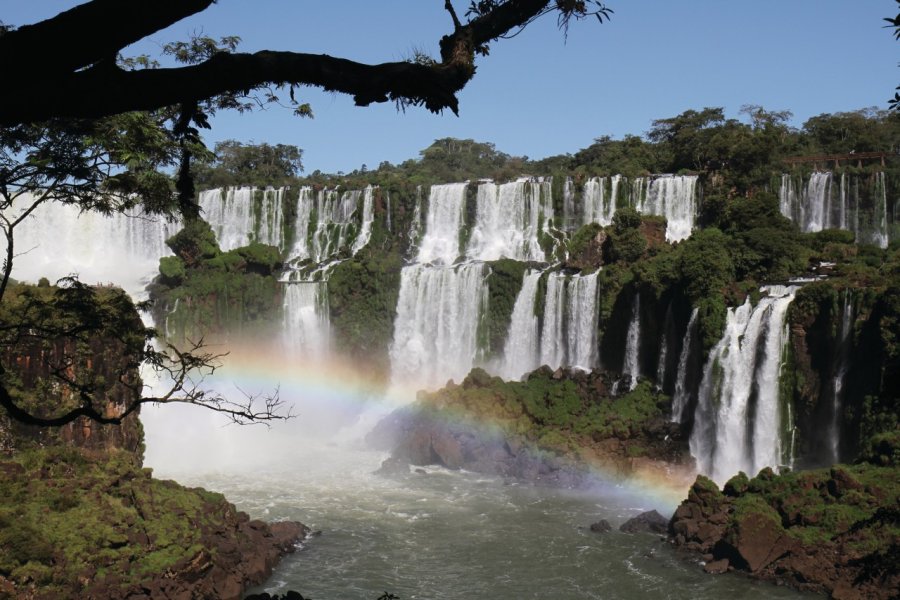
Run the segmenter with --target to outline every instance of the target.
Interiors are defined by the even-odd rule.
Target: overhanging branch
[[[104,58],[112,50],[117,50],[163,26],[209,6],[211,0],[169,0],[151,3],[124,3],[113,0],[97,0],[49,20],[0,36],[0,64],[28,64],[17,68],[17,92],[0,96],[0,125],[42,121],[55,117],[94,118],[135,110],[152,110],[181,103],[202,101],[227,92],[242,92],[268,85],[308,85],[353,96],[357,106],[390,101],[424,106],[432,112],[459,111],[456,95],[474,75],[475,49],[540,15],[552,3],[545,0],[509,0],[440,39],[442,62],[429,65],[400,62],[365,64],[326,55],[265,51],[252,54],[219,54],[202,63],[179,68],[123,71]],[[23,44],[22,40],[40,34],[46,43],[48,32],[60,30],[63,22],[67,31],[59,34],[76,48],[73,38],[101,38],[84,50],[71,50],[71,57],[54,41],[52,54],[41,52],[37,59],[26,56],[40,45]],[[123,34],[108,25],[91,36],[84,30],[88,17],[109,11],[126,26]],[[141,26],[144,9],[157,18]],[[142,7],[125,9],[126,4]]]

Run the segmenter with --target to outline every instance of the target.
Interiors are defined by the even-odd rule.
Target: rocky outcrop
[[[729,481],[721,492],[711,480],[699,477],[669,523],[669,534],[675,546],[702,556],[706,572],[716,574],[731,570],[745,571],[756,578],[792,586],[802,590],[829,594],[835,598],[896,598],[900,593],[900,573],[896,569],[900,556],[900,511],[898,507],[900,472],[895,466],[881,467],[865,464],[852,467],[836,466],[829,469],[777,476],[767,468],[750,481],[742,474]]]
[[[576,487],[586,483],[593,467],[625,477],[637,472],[657,469],[671,472],[690,465],[686,441],[679,427],[667,419],[668,399],[653,391],[646,381],[634,391],[617,397],[610,397],[610,376],[602,372],[589,373],[542,368],[529,375],[525,382],[505,382],[476,368],[460,385],[449,385],[438,393],[422,395],[416,404],[397,411],[381,422],[368,438],[371,445],[392,451],[392,456],[382,467],[381,472],[396,472],[401,465],[435,465],[559,486]]]

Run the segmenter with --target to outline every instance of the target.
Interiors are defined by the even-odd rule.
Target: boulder
[[[590,525],[590,531],[597,533],[606,533],[612,530],[611,525],[605,520],[601,520]]]
[[[620,531],[627,533],[634,533],[645,532],[665,535],[668,531],[668,520],[655,510],[650,510],[630,519],[620,526]]]

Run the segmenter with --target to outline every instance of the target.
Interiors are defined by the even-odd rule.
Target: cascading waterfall
[[[317,216],[317,226],[312,238],[312,257],[315,263],[321,262],[326,258],[335,254],[347,245],[348,237],[361,193],[358,189],[341,192],[337,190],[321,190],[318,195],[316,212]]]
[[[539,363],[554,369],[564,366],[586,370],[592,370],[597,364],[597,273],[586,275],[574,275],[568,276],[559,272],[552,272],[547,275],[546,296],[544,301],[543,324],[541,331]]]
[[[697,460],[699,470],[721,485],[740,470],[753,476],[764,467],[777,467],[785,463],[782,435],[793,426],[790,422],[782,422],[780,395],[780,379],[783,351],[787,341],[786,312],[798,288],[794,286],[769,286],[761,289],[766,295],[754,307],[748,299],[741,307],[728,309],[725,331],[722,338],[711,351],[704,369],[690,443],[691,452]]]
[[[872,243],[882,248],[887,248],[889,243],[888,224],[888,217],[887,212],[888,206],[886,182],[884,172],[880,172],[876,174],[876,192],[874,212],[875,216],[873,220]]]
[[[425,224],[425,233],[419,245],[417,262],[423,263],[436,262],[446,265],[453,264],[460,255],[460,231],[463,221],[467,183],[455,183],[443,185],[435,185],[431,187]]]
[[[802,186],[802,193],[798,193],[795,178],[788,174],[782,174],[779,192],[779,202],[781,213],[796,223],[802,232],[816,232],[825,229],[840,229],[853,231],[858,242],[870,243],[886,249],[889,242],[890,222],[884,172],[874,173],[873,189],[869,194],[869,200],[865,203],[860,201],[859,178],[842,173],[837,185],[831,172],[813,172]]]
[[[682,422],[685,410],[690,399],[690,395],[687,385],[687,369],[696,328],[697,322],[698,309],[694,308],[691,313],[681,351],[679,357],[675,387],[672,405],[672,422]]]
[[[250,187],[214,189],[200,192],[199,201],[203,218],[209,223],[215,234],[220,247],[224,252],[247,245],[252,241],[274,246],[282,250],[286,247],[283,208],[284,188],[268,188],[261,190]],[[259,198],[258,202],[254,202],[255,196]]]
[[[293,357],[301,357],[307,359],[322,359],[326,357],[330,346],[330,332],[328,300],[325,282],[299,282],[284,284],[283,321],[283,339],[289,354]]]
[[[547,259],[540,243],[539,236],[553,219],[553,206],[550,182],[518,181],[503,184],[485,183],[480,184],[477,191],[477,212],[466,252],[467,259],[488,261],[506,258],[522,261],[543,261]]]
[[[289,257],[299,259],[308,259],[311,255],[311,250],[309,234],[310,224],[311,218],[314,210],[315,198],[313,189],[309,186],[304,186],[300,188],[298,197],[294,230],[295,230],[295,238]]]
[[[832,416],[829,433],[830,447],[832,456],[830,462],[835,463],[840,461],[841,418],[845,379],[849,368],[851,334],[853,327],[853,305],[849,288],[844,293],[841,324],[838,334],[836,353],[836,368],[832,382]]]
[[[576,230],[575,215],[575,195],[574,184],[570,176],[565,179],[563,190],[563,229],[570,232]]]
[[[500,368],[500,376],[509,380],[515,380],[538,367],[539,352],[538,319],[535,313],[535,304],[539,282],[541,275],[541,271],[529,271],[524,275],[522,287],[517,297],[510,320],[510,324],[503,352],[503,362]]]
[[[612,218],[617,208],[616,203],[616,194],[615,189],[619,181],[617,176],[610,192],[607,196],[606,186],[607,178],[603,177],[595,177],[587,180],[584,184],[582,201],[583,211],[583,224],[598,223],[603,226],[609,226],[612,222]]]
[[[640,294],[636,294],[632,306],[632,314],[630,323],[627,331],[625,353],[623,367],[623,374],[630,375],[630,385],[629,390],[633,390],[636,386],[640,372],[640,364],[639,355],[641,334],[640,329]]]
[[[477,336],[478,325],[487,301],[487,289],[485,285],[484,265],[480,263],[468,263],[451,267],[433,266],[420,264],[403,267],[393,337],[390,354],[394,384],[411,381],[431,388],[442,385],[450,378],[460,382],[475,364],[478,351]]]
[[[165,242],[181,225],[168,223],[165,218],[132,211],[125,214],[116,213],[106,216],[93,211],[81,212],[77,206],[48,202],[37,207],[14,231],[15,252],[13,277],[19,280],[36,282],[41,276],[54,280],[77,272],[84,283],[103,283],[114,281],[135,298],[146,297],[144,287],[158,274],[159,258],[172,254]],[[10,212],[15,215],[17,210],[31,205],[31,197],[26,195],[17,199]]]
[[[371,237],[372,226],[374,219],[374,188],[368,185],[363,192],[363,209],[360,229],[353,244],[351,251],[354,255],[366,245],[367,245]]]
[[[697,176],[687,176],[664,175],[655,178],[650,183],[646,195],[642,194],[640,189],[633,190],[639,193],[635,197],[635,207],[640,213],[664,216],[667,220],[666,239],[671,242],[684,240],[690,236],[696,221],[697,203],[696,196]]]

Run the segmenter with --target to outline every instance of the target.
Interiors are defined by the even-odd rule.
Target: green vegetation
[[[667,419],[670,399],[654,390],[650,381],[643,381],[632,391],[618,397],[610,397],[605,391],[602,376],[598,373],[575,378],[570,376],[557,377],[547,368],[538,369],[521,382],[506,382],[475,368],[459,386],[453,386],[422,396],[419,401],[420,410],[433,410],[453,420],[461,418],[476,425],[488,423],[497,424],[506,435],[524,439],[541,449],[564,453],[591,446],[611,438],[622,440],[627,456],[640,456],[654,453],[649,449],[658,441],[646,432],[653,423]]]
[[[232,334],[267,335],[280,320],[282,290],[277,278],[282,265],[281,255],[277,248],[253,242],[248,246],[225,252],[220,251],[210,226],[201,220],[193,220],[166,242],[176,255],[160,259],[160,275],[151,288],[156,323],[166,324],[166,332],[172,341],[207,338]]]
[[[359,362],[386,381],[389,374],[389,353],[400,283],[401,260],[399,254],[372,249],[362,251],[358,257],[343,262],[334,268],[328,280],[327,289],[332,331],[335,347],[338,352]]]
[[[522,286],[527,264],[507,259],[502,259],[489,263],[490,273],[487,278],[488,294],[488,311],[487,318],[482,321],[480,331],[481,346],[485,351],[487,356],[499,356],[503,349],[515,303]]]
[[[78,448],[51,446],[21,452],[0,462],[0,539],[0,575],[24,589],[36,585],[46,597],[78,597],[83,588],[110,583],[113,588],[124,588],[186,565],[204,552],[203,538],[211,532],[224,529],[236,518],[234,508],[219,494],[179,486],[173,482],[152,479],[150,471],[136,466],[132,453],[119,450],[98,457]]]

